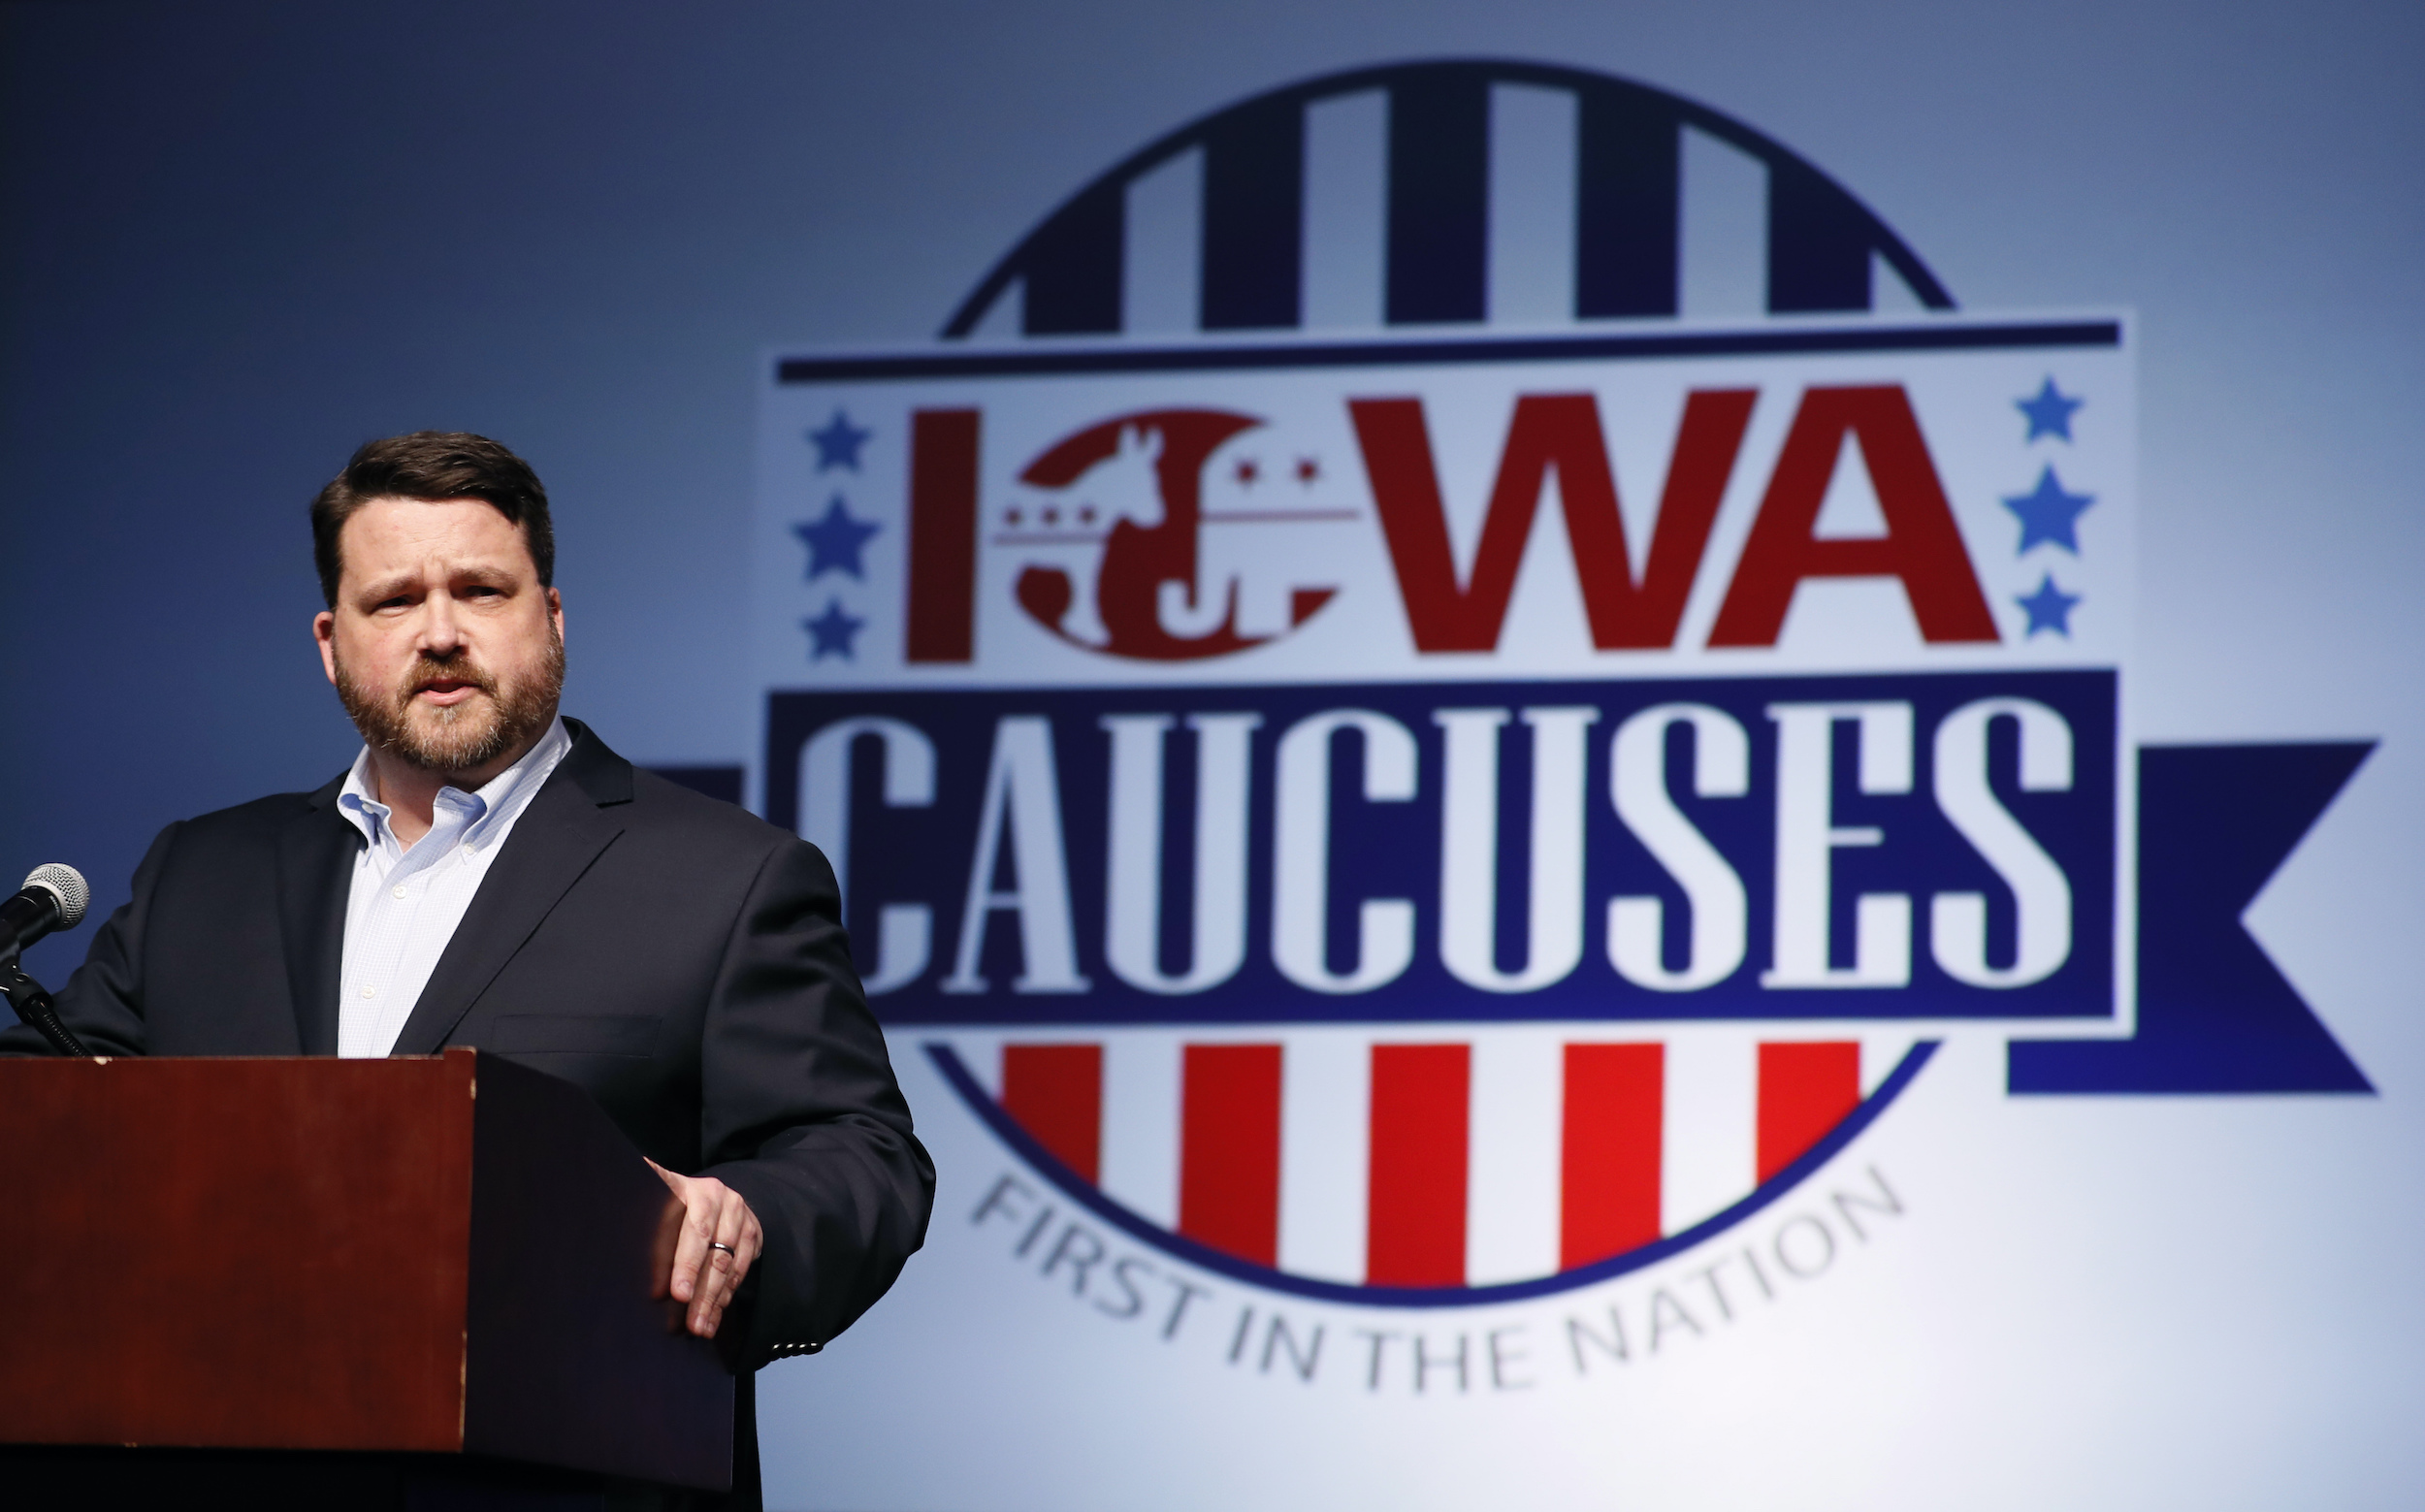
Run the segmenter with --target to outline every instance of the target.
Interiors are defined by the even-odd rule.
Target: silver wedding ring
[[[712,1250],[721,1250],[737,1258],[737,1252],[734,1247],[718,1241],[711,1241],[708,1246]]]

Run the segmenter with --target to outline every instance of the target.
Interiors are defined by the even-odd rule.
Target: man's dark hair
[[[545,489],[530,466],[501,443],[474,434],[425,431],[370,441],[358,449],[342,471],[320,491],[310,505],[315,563],[326,602],[333,609],[340,575],[340,536],[345,522],[369,500],[391,497],[433,500],[470,498],[486,501],[523,531],[541,587],[552,587],[554,544]]]

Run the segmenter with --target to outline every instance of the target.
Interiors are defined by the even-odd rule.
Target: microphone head
[[[73,929],[80,923],[89,904],[89,888],[84,879],[74,868],[61,863],[45,863],[30,873],[23,885],[27,887],[40,887],[51,893],[56,900],[60,917],[59,930]]]

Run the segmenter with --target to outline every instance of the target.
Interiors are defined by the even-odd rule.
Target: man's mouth
[[[416,688],[414,695],[416,701],[441,707],[451,707],[464,701],[482,689],[476,681],[462,679],[436,679],[423,682]]]

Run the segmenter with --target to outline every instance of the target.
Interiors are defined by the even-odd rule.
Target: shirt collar
[[[571,740],[560,716],[528,753],[486,784],[469,793],[450,785],[440,788],[436,804],[439,809],[469,808],[461,838],[478,841],[519,813],[569,750]],[[337,800],[338,808],[374,849],[395,845],[388,821],[393,810],[372,794],[372,771],[371,749],[365,744],[347,774]]]

